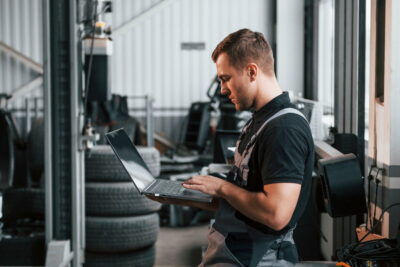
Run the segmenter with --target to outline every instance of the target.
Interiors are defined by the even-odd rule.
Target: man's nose
[[[221,84],[221,94],[224,95],[229,95],[230,91],[229,90],[226,86],[222,86]]]

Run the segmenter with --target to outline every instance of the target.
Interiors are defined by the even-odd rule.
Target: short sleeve
[[[297,183],[301,184],[305,173],[305,165],[308,153],[308,145],[305,137],[299,129],[279,126],[281,127],[274,127],[265,132],[259,137],[263,139],[260,140],[258,152],[258,163],[261,168],[261,174],[264,185],[273,183],[286,182]]]

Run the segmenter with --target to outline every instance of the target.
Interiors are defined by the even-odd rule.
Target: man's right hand
[[[215,211],[218,209],[218,205],[219,203],[218,199],[214,198],[213,199],[211,203],[207,203],[195,201],[185,200],[173,198],[159,197],[146,195],[146,197],[154,201],[161,202],[159,203],[166,204],[181,205],[204,209],[207,210]]]

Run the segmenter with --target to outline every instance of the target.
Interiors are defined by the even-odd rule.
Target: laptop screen
[[[148,185],[154,181],[154,178],[150,172],[147,166],[138,152],[136,148],[133,144],[129,137],[123,129],[118,129],[105,135],[114,151],[122,163],[124,167],[127,172],[140,192],[142,192]]]

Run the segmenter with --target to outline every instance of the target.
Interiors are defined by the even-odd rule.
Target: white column
[[[303,86],[304,80],[304,0],[280,0],[275,2],[277,3],[277,12],[276,41],[277,46],[275,51],[277,68],[277,77],[281,87],[284,91],[288,90],[292,91],[296,96],[303,95],[304,90]]]
[[[390,115],[390,124],[391,126],[389,130],[390,132],[390,152],[389,165],[400,165],[400,129],[399,125],[400,121],[400,104],[399,106],[400,98],[400,49],[399,51],[400,43],[400,0],[392,0],[392,6],[391,27],[390,31],[391,37],[391,47],[390,51],[391,55],[390,70],[390,79],[389,77],[390,85],[390,90],[388,90],[388,94],[387,101],[389,101]]]

